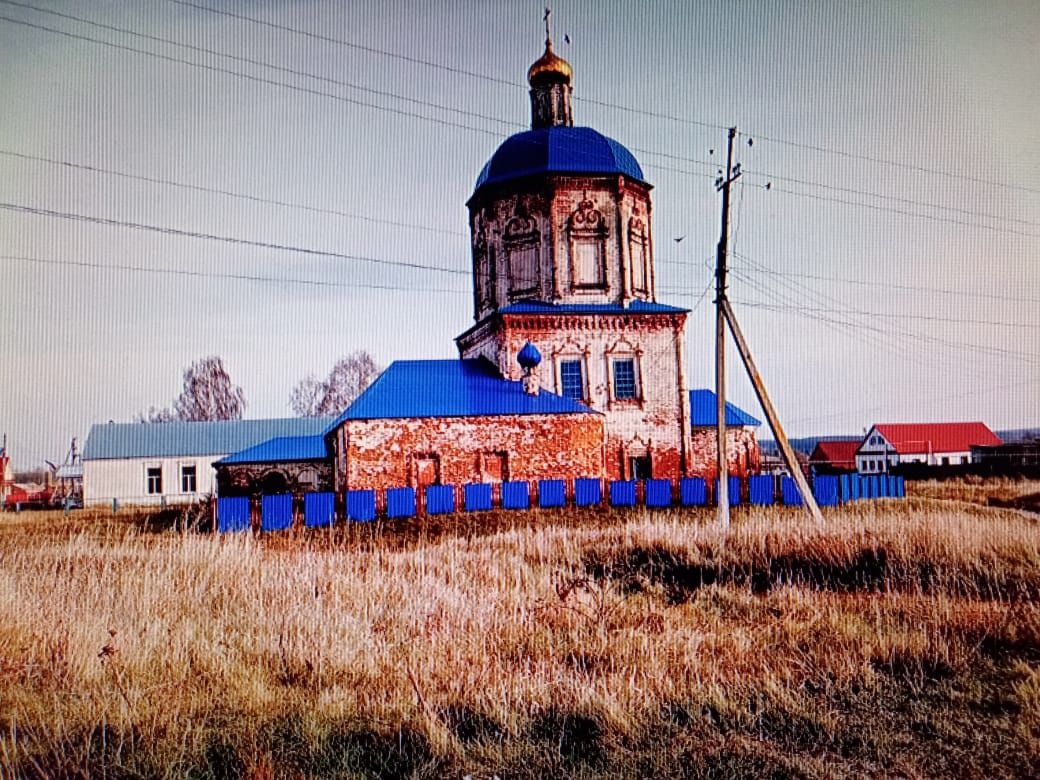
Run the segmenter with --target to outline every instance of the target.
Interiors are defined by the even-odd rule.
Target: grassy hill
[[[708,511],[491,513],[384,527],[377,525],[268,537],[225,537],[152,531],[146,518],[43,514],[0,517],[0,776],[383,777],[861,777],[1038,776],[1040,770],[1040,536],[1035,519],[975,502],[995,493],[1037,492],[1038,484],[1003,483],[991,490],[948,495],[929,484],[930,496],[830,511],[822,527],[793,510],[737,510],[730,534],[717,530]]]

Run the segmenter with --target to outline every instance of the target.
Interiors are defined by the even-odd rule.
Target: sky
[[[182,368],[205,355],[219,355],[247,397],[247,417],[289,417],[289,391],[306,374],[325,375],[339,356],[365,348],[383,365],[398,359],[457,357],[453,339],[473,323],[466,202],[480,169],[502,140],[530,124],[525,70],[543,51],[542,2],[294,2],[0,0],[0,426],[17,467],[62,459],[73,436],[83,442],[91,426],[171,403],[180,390]],[[552,17],[558,52],[574,65],[574,124],[591,126],[632,149],[652,185],[657,300],[693,309],[687,325],[687,374],[690,387],[713,386],[711,265],[719,235],[720,196],[713,187],[729,126],[738,127],[737,159],[745,172],[733,189],[729,296],[789,435],[858,434],[875,422],[982,420],[995,429],[1040,425],[1040,57],[1040,3],[1023,2],[616,2],[558,0]],[[730,399],[760,417],[757,401],[738,361],[730,359]]]

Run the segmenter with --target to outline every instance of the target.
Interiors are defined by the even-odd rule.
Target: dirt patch
[[[493,718],[463,705],[449,705],[438,712],[439,718],[456,737],[464,744],[500,742],[505,736],[505,729]]]
[[[529,732],[532,739],[553,751],[568,765],[572,766],[582,764],[592,767],[599,767],[604,764],[606,757],[603,729],[596,719],[585,714],[565,712],[551,709],[540,714],[532,721]]]
[[[754,593],[763,594],[778,586],[795,585],[822,591],[856,592],[884,590],[891,585],[887,554],[884,549],[866,548],[859,550],[848,560],[824,561],[794,554],[778,556],[762,564],[736,564],[711,560],[695,562],[674,551],[658,548],[633,548],[607,558],[592,555],[586,558],[586,572],[594,578],[616,580],[626,592],[639,592],[651,585],[663,587],[668,602],[674,605],[685,602],[702,587],[717,584],[747,587]]]

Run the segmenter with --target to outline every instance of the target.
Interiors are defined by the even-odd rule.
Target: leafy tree
[[[359,350],[341,358],[335,363],[326,379],[320,380],[312,374],[301,380],[293,389],[290,396],[290,406],[296,415],[306,417],[332,415],[339,414],[364,391],[380,371],[372,356],[364,350]]]
[[[221,358],[216,356],[208,356],[192,364],[183,371],[183,389],[171,408],[150,407],[148,411],[137,415],[137,420],[141,422],[205,421],[241,419],[246,405],[243,389],[233,384]]]

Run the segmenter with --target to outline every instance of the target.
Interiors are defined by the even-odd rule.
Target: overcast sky
[[[525,69],[542,52],[541,2],[131,2],[30,2],[0,2],[0,424],[19,467],[62,458],[72,436],[84,439],[92,423],[124,419],[178,395],[182,367],[205,355],[219,354],[247,395],[249,417],[288,416],[291,387],[310,371],[322,376],[343,353],[366,348],[384,365],[399,358],[454,358],[453,338],[472,324],[466,202],[482,165],[506,136],[530,124]],[[690,387],[713,383],[711,295],[703,297],[718,236],[720,201],[712,182],[730,124],[738,127],[744,176],[734,193],[731,297],[790,435],[858,433],[874,422],[980,419],[996,429],[1040,424],[1040,62],[1040,2],[616,2],[554,2],[557,50],[574,65],[575,119],[628,145],[653,184],[658,300],[694,309],[686,333]],[[736,360],[731,363],[731,398],[756,415],[759,408]],[[203,239],[140,226],[209,235]]]

